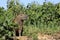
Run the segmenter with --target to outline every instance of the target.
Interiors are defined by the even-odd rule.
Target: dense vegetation
[[[23,35],[31,36],[35,39],[34,40],[37,40],[34,38],[36,38],[38,32],[50,34],[52,34],[56,32],[60,31],[60,3],[54,4],[50,2],[46,3],[45,1],[43,4],[44,5],[37,4],[39,3],[34,3],[34,2],[29,4],[25,7],[18,2],[19,1],[12,0],[11,1],[7,1],[7,10],[6,10],[2,7],[0,7],[0,40],[2,40],[5,35],[7,34],[8,36],[12,36],[13,32],[13,28],[16,27],[16,26],[13,21],[14,18],[20,13],[24,13],[28,15],[29,17],[29,19],[24,22],[24,30]],[[18,27],[18,26],[17,25],[17,27]]]

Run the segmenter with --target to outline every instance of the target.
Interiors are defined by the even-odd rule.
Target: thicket
[[[30,18],[25,21],[24,22],[24,28],[23,35],[31,36],[35,39],[33,40],[38,40],[36,39],[37,35],[38,31],[39,32],[43,33],[52,34],[56,32],[60,31],[60,3],[54,4],[50,2],[46,3],[45,1],[43,4],[44,5],[37,4],[39,3],[34,3],[34,2],[29,4],[25,7],[18,2],[19,1],[13,0],[9,0],[11,1],[7,1],[7,9],[6,10],[2,7],[0,7],[0,40],[4,39],[3,38],[6,34],[11,37],[13,33],[13,28],[16,27],[16,26],[13,21],[13,20],[18,14],[23,13],[27,14],[29,17]],[[18,26],[17,25],[17,27],[18,27]]]

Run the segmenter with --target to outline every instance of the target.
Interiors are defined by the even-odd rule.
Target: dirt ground
[[[58,33],[54,33],[53,35],[44,34],[38,33],[38,40],[60,40],[60,32],[56,32]]]

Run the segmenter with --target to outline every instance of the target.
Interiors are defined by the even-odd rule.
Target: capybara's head
[[[16,17],[13,21],[16,23],[18,23],[22,20],[23,21],[27,19],[28,17],[28,15],[24,14],[20,14],[17,16]]]
[[[17,16],[22,20],[24,20],[28,18],[28,15],[24,14],[21,14]]]

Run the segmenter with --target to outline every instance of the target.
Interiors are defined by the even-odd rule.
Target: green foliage
[[[34,3],[29,4],[25,7],[20,4],[19,3],[17,0],[13,0],[12,2],[12,0],[8,2],[7,6],[7,10],[3,10],[5,9],[2,7],[0,7],[0,39],[2,40],[3,36],[6,36],[4,35],[8,34],[8,36],[12,36],[13,32],[13,28],[16,27],[18,27],[13,21],[14,18],[21,13],[24,13],[28,15],[29,17],[24,23],[24,28],[23,35],[32,36],[34,40],[38,40],[34,38],[37,38],[37,33],[39,32],[43,33],[52,34],[59,31],[60,29],[60,3],[56,4],[53,4],[49,2],[48,3],[44,2],[43,5],[38,4]],[[15,3],[15,1],[16,1],[16,2]],[[52,32],[52,30],[53,30],[53,31]]]

